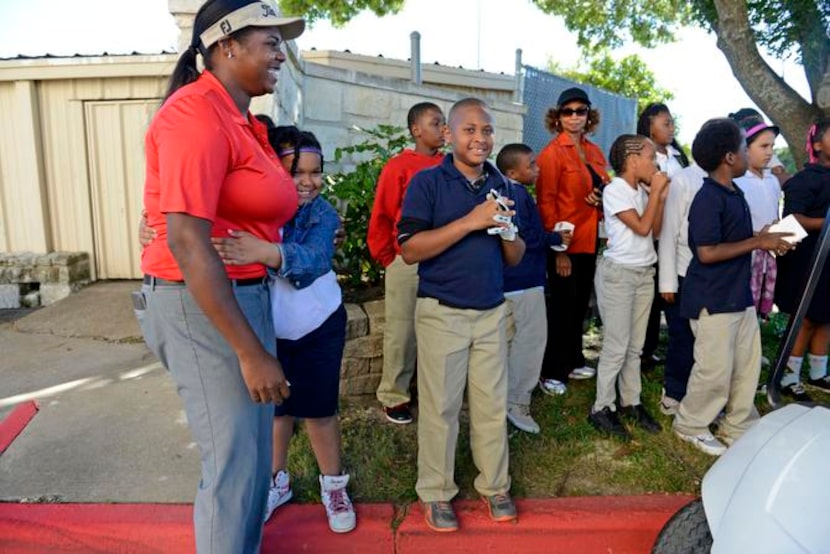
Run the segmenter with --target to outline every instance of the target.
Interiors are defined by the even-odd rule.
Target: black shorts
[[[318,328],[298,340],[277,339],[277,356],[290,383],[291,396],[280,405],[275,407],[275,416],[287,415],[305,418],[321,418],[335,415],[338,411],[340,370],[345,341],[347,314],[343,304]]]

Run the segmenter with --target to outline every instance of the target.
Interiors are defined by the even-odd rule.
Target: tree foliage
[[[670,40],[680,26],[692,24],[708,29],[716,34],[718,47],[724,54],[734,74],[752,100],[782,129],[782,134],[795,149],[796,162],[803,162],[800,146],[806,129],[812,121],[823,113],[830,114],[830,32],[830,2],[826,0],[731,0],[599,0],[595,2],[574,2],[570,0],[531,0],[543,11],[563,18],[568,29],[577,34],[580,45],[589,50],[617,46],[629,40],[648,47]],[[804,67],[812,98],[804,99],[773,71],[759,53],[759,46],[778,57],[794,56]]]
[[[362,11],[368,10],[379,16],[383,16],[398,13],[403,7],[405,0],[279,0],[281,11],[287,15],[302,15],[310,22],[322,19],[329,19],[334,26],[341,27]]]
[[[565,68],[553,61],[548,62],[548,69],[552,72],[577,82],[591,85],[623,96],[634,97],[638,98],[638,112],[642,111],[648,104],[655,102],[666,103],[675,97],[672,92],[659,86],[656,77],[643,60],[638,55],[630,55],[616,61],[606,50],[595,54],[586,54],[575,67]]]
[[[345,240],[335,255],[335,268],[345,285],[352,289],[380,284],[384,269],[371,258],[367,242],[369,220],[374,201],[376,184],[381,170],[390,158],[400,152],[407,146],[409,139],[403,128],[380,124],[376,129],[354,128],[366,138],[356,145],[336,148],[334,163],[342,163],[346,157],[363,159],[350,171],[341,171],[328,176],[323,195],[336,206],[344,220]]]

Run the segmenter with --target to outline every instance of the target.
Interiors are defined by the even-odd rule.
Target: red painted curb
[[[481,501],[457,501],[453,503],[459,522],[460,531],[453,533],[436,533],[426,527],[420,505],[414,505],[398,530],[397,543],[397,554],[423,554],[441,551],[462,554],[481,554],[489,552],[555,553],[562,552],[631,554],[649,552],[659,531],[668,519],[682,506],[691,501],[691,496],[598,497],[516,500],[519,519],[517,523],[496,523],[490,520],[484,505]]]
[[[29,401],[17,405],[0,423],[0,454],[2,454],[22,431],[38,411],[38,404],[34,401]]]
[[[393,530],[394,508],[387,504],[357,504],[358,528],[351,533],[339,535],[329,531],[322,506],[315,504],[291,504],[280,509],[265,526],[262,553],[281,552],[401,554],[445,552],[483,554],[489,552],[555,553],[566,552],[616,554],[649,552],[660,528],[677,509],[693,498],[686,496],[655,495],[630,497],[601,497],[518,500],[519,522],[515,524],[498,524],[489,520],[481,503],[467,500],[454,502],[461,526],[458,533],[441,534],[430,531],[425,525],[418,504],[411,505],[397,531]],[[127,504],[32,504],[0,503],[0,552],[11,554],[38,552],[69,553],[141,553],[194,552],[191,505]]]

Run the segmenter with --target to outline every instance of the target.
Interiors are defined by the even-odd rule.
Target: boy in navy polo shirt
[[[731,119],[716,119],[706,122],[694,139],[692,151],[697,164],[709,174],[693,201],[689,213],[689,245],[693,256],[682,286],[681,315],[689,319],[695,337],[694,362],[685,397],[680,403],[673,427],[678,437],[710,455],[720,456],[727,447],[709,432],[709,427],[724,409],[724,415],[718,426],[719,435],[728,445],[743,434],[758,417],[754,399],[760,373],[761,344],[759,328],[750,289],[751,253],[754,249],[765,249],[781,255],[793,246],[784,239],[787,233],[769,233],[766,228],[754,236],[749,208],[742,191],[732,180],[746,173],[747,158],[744,134]]]
[[[544,291],[546,280],[546,263],[549,248],[569,245],[572,233],[545,232],[535,201],[524,187],[534,185],[539,171],[533,150],[525,144],[515,143],[503,146],[496,158],[496,166],[511,182],[511,196],[514,200],[515,218],[525,245],[525,254],[517,266],[506,268],[504,274],[504,286],[507,316],[508,382],[507,418],[517,429],[530,433],[540,433],[540,427],[532,417],[530,411],[531,396],[540,376],[547,338],[547,320]]]
[[[416,322],[419,404],[417,493],[423,504],[427,526],[439,532],[456,531],[459,525],[449,501],[459,492],[454,480],[454,464],[460,414],[465,388],[468,384],[471,451],[479,473],[473,484],[489,508],[490,517],[499,522],[516,520],[516,509],[509,494],[508,453],[506,418],[507,383],[503,265],[517,265],[524,252],[524,242],[511,231],[511,211],[489,196],[491,190],[509,199],[508,182],[487,160],[494,145],[492,117],[483,101],[469,97],[454,104],[449,113],[445,137],[453,150],[439,166],[415,174],[405,196],[397,234],[405,263],[420,263]]]

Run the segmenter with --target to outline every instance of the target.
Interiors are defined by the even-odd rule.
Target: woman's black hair
[[[293,154],[292,164],[289,173],[293,176],[296,174],[298,162],[302,148],[319,150],[321,171],[323,170],[324,162],[324,158],[321,145],[313,133],[299,130],[296,126],[278,126],[268,130],[268,135],[270,144],[280,158]]]
[[[745,141],[743,132],[734,120],[726,118],[708,120],[701,128],[694,139],[692,147],[692,153],[698,165],[706,172],[711,172],[718,168],[728,153],[738,153]]]
[[[254,117],[266,126],[266,128],[269,132],[277,127],[276,126],[273,120],[270,116],[263,114],[258,114]]]
[[[180,88],[197,80],[200,74],[197,65],[197,53],[202,55],[205,68],[212,69],[211,65],[210,54],[218,43],[214,44],[207,48],[202,45],[200,35],[225,16],[247,5],[257,2],[259,0],[207,0],[198,10],[194,19],[191,41],[188,47],[180,56],[168,82],[168,88],[165,94],[163,102]],[[239,40],[241,36],[249,32],[251,28],[245,27],[229,35],[229,37]]]
[[[638,118],[637,127],[637,134],[651,138],[651,123],[653,118],[662,113],[671,114],[669,108],[664,103],[651,103],[645,107]],[[689,166],[689,160],[683,149],[674,137],[671,144],[679,153],[678,163],[684,168]]]
[[[609,153],[609,162],[616,175],[619,176],[625,171],[626,161],[629,156],[639,154],[644,148],[648,138],[642,135],[624,134],[617,137],[611,147]]]

